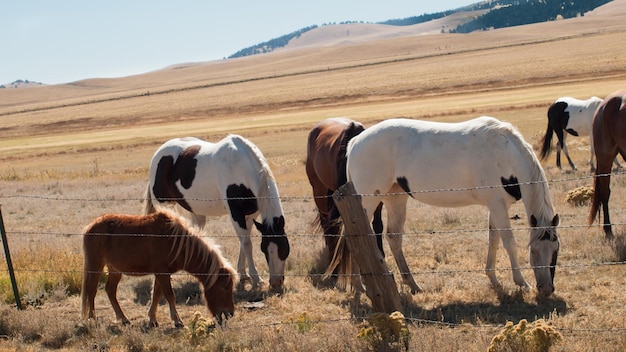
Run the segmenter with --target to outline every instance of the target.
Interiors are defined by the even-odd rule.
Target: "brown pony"
[[[106,214],[97,218],[85,228],[83,241],[84,255],[84,276],[82,290],[82,318],[95,318],[94,309],[94,302],[99,280],[105,265],[109,269],[105,289],[118,320],[125,324],[131,323],[121,310],[116,295],[118,286],[123,274],[138,276],[155,274],[152,302],[148,314],[151,326],[157,326],[156,311],[159,300],[164,294],[169,304],[171,318],[177,328],[184,325],[175,308],[175,298],[171,283],[171,275],[181,270],[189,272],[203,285],[205,298],[208,308],[218,322],[222,323],[222,316],[229,319],[234,313],[233,288],[237,279],[237,275],[231,266],[222,256],[217,246],[208,244],[176,216],[167,212],[159,212],[146,215]]]
[[[318,212],[316,223],[323,231],[328,254],[332,258],[337,249],[338,237],[341,230],[341,223],[339,219],[339,214],[335,207],[332,195],[338,188],[347,182],[346,169],[346,152],[348,141],[365,130],[364,126],[360,123],[347,118],[329,118],[319,122],[313,127],[308,136],[306,167],[306,172],[313,191],[314,199]],[[376,234],[382,233],[383,227],[381,216],[382,202],[376,211],[372,224]],[[382,238],[379,234],[376,239],[382,252]],[[348,249],[344,246],[338,250],[344,251]]]
[[[619,90],[607,96],[599,106],[595,114],[593,124],[593,136],[596,159],[596,165],[594,187],[594,193],[590,210],[589,220],[589,224],[593,223],[602,206],[603,209],[604,223],[603,227],[606,239],[612,239],[613,235],[610,221],[608,203],[610,195],[610,176],[612,163],[618,153],[625,158],[626,144],[626,90]]]

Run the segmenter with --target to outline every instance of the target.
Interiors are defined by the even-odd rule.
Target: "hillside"
[[[564,1],[550,0],[529,0],[525,1],[505,0],[494,0],[492,1],[483,1],[448,11],[374,23],[352,22],[319,26],[310,26],[291,33],[242,50],[229,57],[232,58],[269,52],[277,50],[307,47],[341,45],[346,45],[370,41],[409,36],[444,33],[468,33],[473,31],[495,29],[584,16],[587,12],[605,4],[611,0]]]

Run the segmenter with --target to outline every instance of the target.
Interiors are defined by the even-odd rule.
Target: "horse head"
[[[254,221],[256,228],[261,232],[262,236],[261,249],[265,255],[266,260],[270,271],[270,285],[273,289],[282,287],[284,280],[285,262],[290,252],[290,245],[284,230],[285,221],[283,215],[272,218],[272,223],[268,223],[267,218],[261,223]]]
[[[234,306],[233,293],[236,277],[236,273],[231,269],[222,267],[217,274],[217,278],[213,284],[209,287],[204,286],[204,295],[208,308],[215,318],[218,323],[221,324],[223,320],[231,318],[234,314]]]
[[[557,259],[560,245],[556,230],[559,223],[559,217],[557,213],[549,224],[539,224],[537,218],[532,214],[530,220],[531,225],[530,256],[530,264],[534,272],[537,284],[537,288],[540,294],[546,297],[551,295],[554,291],[554,285],[555,267],[557,263]]]

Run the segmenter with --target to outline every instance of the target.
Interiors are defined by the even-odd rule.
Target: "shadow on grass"
[[[498,303],[474,302],[454,302],[429,309],[423,309],[413,303],[403,306],[405,317],[449,324],[504,324],[508,321],[517,322],[523,319],[531,321],[541,318],[547,319],[553,312],[563,316],[568,313],[567,303],[559,297],[541,298],[535,298],[533,302],[526,302],[521,291],[516,291],[512,294],[504,293],[498,294]]]

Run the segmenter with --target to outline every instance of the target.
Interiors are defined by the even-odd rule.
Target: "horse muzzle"
[[[284,276],[282,275],[273,275],[275,276],[271,276],[269,282],[272,289],[281,289],[284,283]]]

